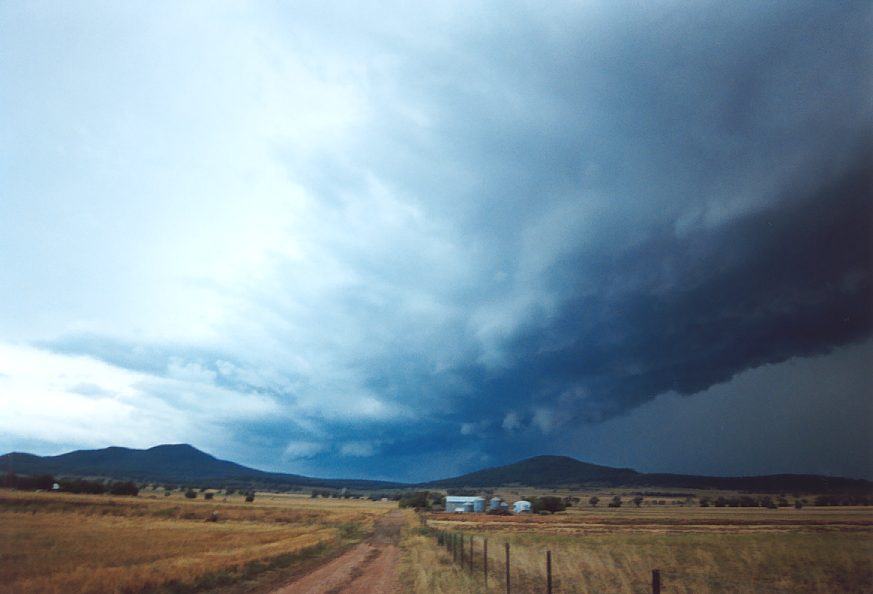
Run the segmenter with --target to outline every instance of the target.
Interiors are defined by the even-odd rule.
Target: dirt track
[[[398,512],[391,512],[377,522],[373,537],[357,545],[342,555],[296,580],[276,590],[271,594],[399,594],[401,590],[398,574],[398,569],[400,556],[399,547],[401,528],[404,522],[402,515]]]

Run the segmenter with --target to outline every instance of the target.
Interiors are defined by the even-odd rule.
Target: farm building
[[[483,497],[469,496],[447,496],[445,499],[445,511],[450,513],[473,512],[481,513],[485,511],[485,500]]]
[[[513,503],[513,513],[531,513],[532,511],[531,503],[528,501],[521,500]]]

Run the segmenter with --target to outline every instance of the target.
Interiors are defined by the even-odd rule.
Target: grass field
[[[254,503],[245,503],[242,496],[210,500],[187,500],[180,495],[124,497],[0,491],[0,583],[4,592],[49,594],[66,593],[233,591],[236,584],[249,583],[248,592],[268,573],[276,579],[317,558],[328,556],[345,545],[362,539],[371,529],[374,518],[397,505],[354,500],[314,499],[300,496],[258,495]],[[218,521],[210,521],[215,513]]]
[[[489,539],[489,583],[491,592],[505,592],[505,542],[510,544],[512,593],[545,592],[547,549],[552,555],[553,593],[651,593],[651,570],[661,569],[663,592],[678,593],[873,593],[873,508],[746,509],[742,508],[645,507],[635,508],[580,510],[548,516],[489,516],[482,514],[428,514],[426,530],[415,530],[407,541],[405,576],[410,591],[442,593],[484,592],[483,563],[483,540]],[[446,530],[466,535],[465,560],[469,561],[469,537],[474,539],[474,570],[461,569],[446,550],[437,546],[431,532]]]

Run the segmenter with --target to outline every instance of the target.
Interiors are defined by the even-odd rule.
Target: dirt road
[[[375,526],[374,535],[333,560],[275,591],[271,594],[399,594],[401,590],[398,571],[400,557],[399,544],[401,529],[405,520],[400,512],[396,511],[388,514],[379,520]]]

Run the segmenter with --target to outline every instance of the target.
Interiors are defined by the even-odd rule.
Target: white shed
[[[485,500],[483,497],[469,496],[447,496],[445,499],[445,511],[451,513],[474,512],[481,513],[485,511]]]
[[[528,501],[521,500],[513,503],[513,513],[531,513],[532,511],[531,503]]]

